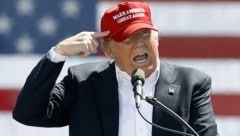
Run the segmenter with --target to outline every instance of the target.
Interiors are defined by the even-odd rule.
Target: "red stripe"
[[[0,112],[1,110],[5,110],[9,111],[13,109],[15,105],[19,91],[16,89],[0,89]]]
[[[163,57],[170,57],[174,58],[175,57],[180,58],[178,57],[185,58],[240,58],[240,52],[239,54],[240,48],[240,37],[186,37],[188,36],[181,37],[178,36],[174,37],[161,37],[159,41],[159,48],[160,56]]]
[[[216,115],[229,116],[240,116],[240,110],[239,106],[240,98],[240,94],[214,94],[216,95],[212,95],[212,100],[214,111]]]
[[[240,94],[213,94],[212,97],[212,101],[215,115],[228,116],[240,116],[240,107],[239,109]],[[19,91],[16,89],[0,89],[0,111],[2,110],[10,111],[14,108]]]

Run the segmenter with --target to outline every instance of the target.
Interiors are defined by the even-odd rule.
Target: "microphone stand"
[[[160,126],[150,122],[143,117],[139,109],[140,107],[140,103],[141,99],[145,100],[146,101],[154,106],[157,106],[165,112],[167,113],[180,123],[181,125],[185,126],[188,131],[196,136],[199,136],[193,128],[178,115],[173,111],[159,101],[155,98],[154,97],[144,96],[142,92],[142,87],[144,83],[145,79],[145,75],[143,70],[139,68],[136,68],[132,73],[132,75],[131,82],[134,87],[133,89],[136,103],[136,106],[137,110],[143,119],[155,127],[168,131],[179,134],[183,134],[189,136],[193,136],[190,134],[186,133],[175,130],[170,129],[163,127]]]
[[[142,99],[146,101],[152,105],[155,106],[157,106],[165,112],[166,112],[176,120],[188,130],[188,131],[196,136],[199,136],[195,130],[184,120],[177,114],[169,108],[163,104],[154,97],[146,96],[142,96]]]

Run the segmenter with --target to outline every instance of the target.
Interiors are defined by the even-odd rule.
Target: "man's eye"
[[[142,37],[146,37],[150,36],[150,32],[146,32],[141,35]]]
[[[126,39],[122,42],[126,43],[130,42],[131,39],[129,38]]]
[[[131,39],[127,38],[129,39],[124,40],[123,43],[123,44],[128,45],[131,43]]]

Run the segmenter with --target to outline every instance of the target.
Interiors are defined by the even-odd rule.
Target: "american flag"
[[[212,77],[213,87],[213,91],[212,98],[216,120],[218,124],[220,135],[226,135],[237,136],[240,132],[240,112],[238,104],[240,101],[240,0],[149,0],[148,2],[151,8],[153,21],[155,25],[159,30],[159,49],[161,59],[177,64],[196,68],[201,70],[208,74]],[[88,0],[84,1],[70,0],[55,0],[47,1],[43,0],[39,1],[35,0],[1,0],[0,3],[0,97],[0,132],[5,136],[26,135],[25,130],[32,131],[32,135],[45,135],[51,131],[51,135],[62,135],[62,132],[67,135],[67,128],[62,131],[31,128],[22,126],[11,120],[10,112],[15,104],[17,94],[24,83],[26,78],[30,71],[40,58],[45,53],[54,45],[59,41],[69,36],[82,31],[99,31],[99,22],[104,10],[120,1],[114,0]],[[89,61],[97,61],[105,58],[100,53],[87,58],[73,57],[67,61],[61,74],[59,79],[65,75],[68,66]]]

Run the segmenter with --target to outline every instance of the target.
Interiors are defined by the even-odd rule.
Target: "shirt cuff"
[[[54,47],[53,47],[48,51],[47,56],[47,58],[51,61],[55,63],[57,63],[65,61],[67,58],[67,56],[62,55],[58,54],[54,51]]]

